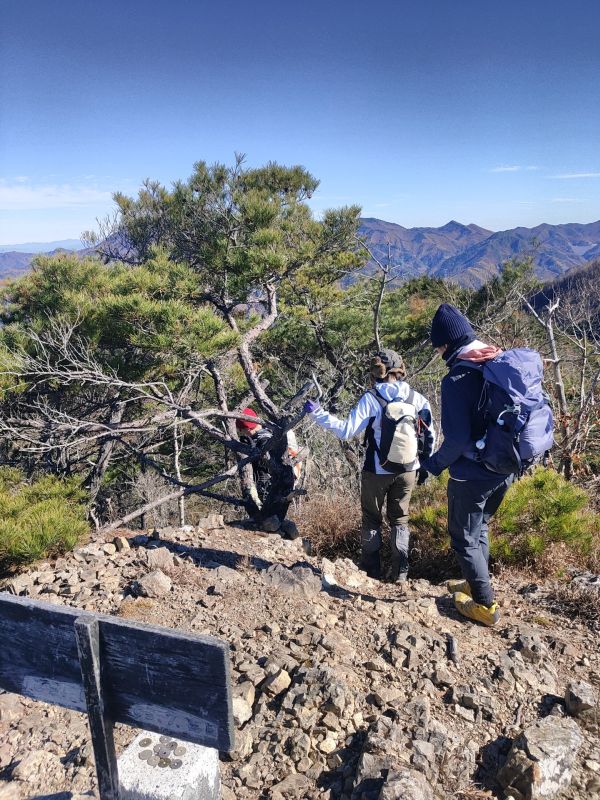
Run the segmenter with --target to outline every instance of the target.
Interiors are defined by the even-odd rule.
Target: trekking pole
[[[314,386],[317,391],[317,395],[316,399],[321,400],[323,396],[323,391],[321,386],[320,385],[315,373],[313,371],[311,375],[312,379],[312,382]]]

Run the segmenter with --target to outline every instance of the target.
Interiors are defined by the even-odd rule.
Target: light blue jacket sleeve
[[[346,420],[341,419],[321,408],[316,411],[311,413],[310,416],[318,425],[331,432],[341,440],[347,440],[352,438],[364,431],[368,424],[369,420],[377,415],[379,407],[370,393],[364,393],[356,405],[352,410]]]

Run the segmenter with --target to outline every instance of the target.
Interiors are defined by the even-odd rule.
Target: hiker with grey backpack
[[[431,327],[431,344],[446,361],[448,372],[441,384],[441,423],[443,443],[435,454],[422,460],[422,468],[437,476],[448,467],[450,474],[448,485],[448,528],[452,545],[463,574],[463,580],[448,582],[448,588],[453,592],[455,606],[462,615],[489,626],[497,625],[499,613],[488,571],[489,551],[488,528],[490,520],[499,507],[510,485],[525,469],[541,460],[553,444],[553,418],[548,399],[542,388],[543,368],[541,357],[537,352],[526,348],[504,351],[478,340],[469,320],[451,304],[442,304],[434,316]]]
[[[383,511],[385,506],[390,527],[392,560],[390,574],[391,580],[401,582],[407,579],[409,564],[409,505],[414,486],[426,478],[426,473],[420,471],[420,457],[432,453],[435,442],[431,411],[428,401],[404,380],[406,373],[402,357],[392,350],[384,349],[371,359],[370,372],[372,387],[362,395],[345,421],[324,410],[318,401],[308,399],[303,408],[316,423],[344,441],[363,433],[366,453],[361,479],[361,566],[371,578],[380,579],[382,574],[381,559]]]

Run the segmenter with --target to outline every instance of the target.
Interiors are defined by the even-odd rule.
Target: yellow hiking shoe
[[[452,579],[447,581],[446,585],[449,592],[453,594],[456,593],[460,593],[467,594],[470,598],[472,595],[471,588],[467,581],[463,579]]]
[[[468,595],[462,592],[456,592],[453,597],[456,609],[464,616],[490,627],[495,626],[498,622],[500,618],[500,614],[498,606],[495,602],[489,607],[477,603]]]

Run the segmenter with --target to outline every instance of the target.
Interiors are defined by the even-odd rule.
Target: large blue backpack
[[[478,410],[484,413],[485,433],[475,444],[475,457],[492,471],[501,474],[520,474],[528,467],[542,459],[553,443],[554,421],[548,398],[542,387],[543,367],[540,355],[531,348],[507,350],[481,366],[484,382]]]

